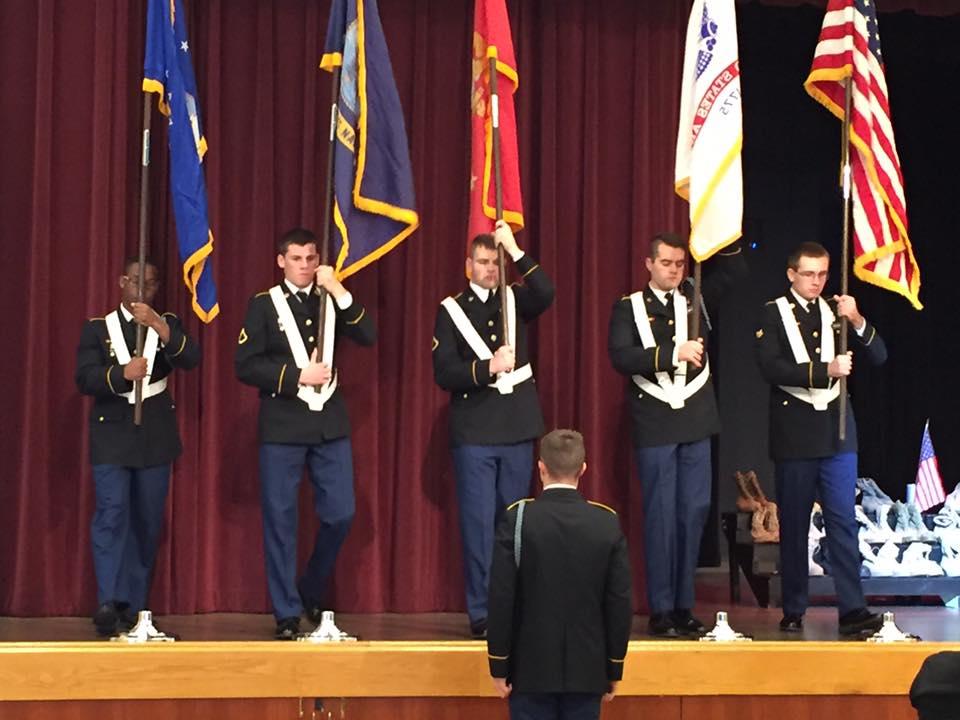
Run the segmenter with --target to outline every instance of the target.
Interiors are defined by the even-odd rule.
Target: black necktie
[[[299,291],[295,294],[301,302],[306,303],[309,297],[309,293],[306,291]]]
[[[668,306],[672,303],[673,293],[668,291],[665,295],[665,305]]]

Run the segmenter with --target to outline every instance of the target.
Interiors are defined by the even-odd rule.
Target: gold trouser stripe
[[[364,317],[365,313],[365,308],[361,308],[361,312],[357,318],[351,321],[347,321],[348,326],[349,325],[354,325],[360,322],[360,320]]]
[[[285,363],[282,368],[280,373],[278,382],[277,391],[279,394],[282,390],[282,386],[283,380],[287,366]]]
[[[659,358],[660,346],[658,345],[655,349],[655,371],[659,372],[660,371],[659,364]]]

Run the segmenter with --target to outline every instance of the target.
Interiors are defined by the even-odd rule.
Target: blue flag
[[[205,183],[202,164],[207,145],[202,129],[197,89],[185,24],[186,19],[181,0],[148,0],[143,91],[157,93],[159,109],[168,119],[168,133],[171,193],[184,281],[191,293],[194,312],[206,323],[217,317],[219,309],[211,264],[207,261],[213,250],[213,236],[209,226]]]
[[[375,0],[333,0],[321,68],[329,71],[341,67],[340,93],[338,98],[334,148],[334,254],[339,277],[349,276],[383,256],[410,235],[419,225],[403,115]]]

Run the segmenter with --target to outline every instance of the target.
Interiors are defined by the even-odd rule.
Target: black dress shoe
[[[117,632],[128,632],[136,625],[138,618],[138,613],[132,610],[128,602],[117,602],[116,607],[118,616],[117,625]]]
[[[283,640],[287,641],[294,640],[300,635],[300,617],[288,617],[280,619],[277,623],[275,634],[275,638],[279,640]]]
[[[779,628],[782,632],[797,633],[802,632],[803,626],[803,619],[802,615],[785,614],[779,624]]]
[[[861,608],[845,614],[839,618],[839,635],[846,637],[864,635],[871,635],[880,629],[883,624],[883,620],[882,616],[871,612],[866,608]]]
[[[706,626],[687,609],[675,610],[672,614],[673,623],[678,632],[685,635],[695,635],[697,636],[705,634],[707,630]]]
[[[487,623],[486,619],[471,622],[470,628],[471,638],[478,640],[484,640],[487,636]]]
[[[320,600],[312,597],[303,591],[302,587],[299,582],[297,587],[303,608],[304,614],[309,621],[315,625],[319,625],[322,620],[322,614],[324,609]]]
[[[672,613],[654,613],[649,617],[648,632],[649,636],[664,638],[678,638],[682,636],[675,625]]]
[[[114,636],[117,632],[118,618],[118,614],[116,606],[112,601],[99,606],[92,619],[94,625],[98,636],[105,637]]]

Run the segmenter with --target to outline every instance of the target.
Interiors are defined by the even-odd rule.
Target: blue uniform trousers
[[[511,720],[597,720],[600,715],[601,695],[578,693],[520,693],[512,692],[508,699]]]
[[[857,467],[857,453],[849,452],[830,457],[776,461],[775,466],[777,500],[779,505],[780,535],[780,555],[784,614],[803,615],[808,605],[808,539],[810,516],[815,499],[819,496],[825,525],[827,547],[841,615],[866,606],[859,577],[860,555],[858,544],[858,528],[854,511]]]
[[[163,520],[171,466],[167,464],[143,468],[135,468],[105,464],[93,465],[93,476],[95,488],[95,510],[91,525],[91,538],[99,604],[110,602],[127,602],[135,613],[144,608],[148,598],[151,576]]]
[[[276,619],[298,617],[303,610],[301,595],[306,599],[320,601],[340,548],[349,530],[355,511],[353,479],[352,450],[349,438],[340,438],[316,445],[261,444],[259,455],[265,557],[268,588]],[[315,510],[320,522],[313,550],[302,578],[297,582],[298,493],[305,465],[314,491]]]
[[[694,582],[699,555],[700,542],[710,506],[711,494],[711,441],[707,438],[694,442],[651,447],[634,448],[641,488],[644,514],[644,550],[646,565],[647,597],[651,613],[667,613],[677,609],[691,609],[695,603]]]
[[[486,620],[489,572],[492,559],[495,528],[506,507],[518,500],[529,496],[533,459],[533,441],[506,445],[464,445],[452,448],[456,477],[468,617],[472,624]]]

